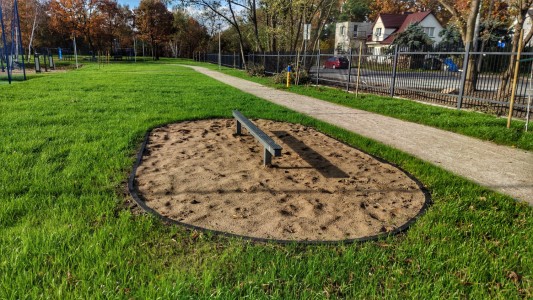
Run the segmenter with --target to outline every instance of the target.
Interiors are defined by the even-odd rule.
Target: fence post
[[[352,52],[352,48],[350,45],[349,57],[348,62],[349,60],[348,71],[348,75],[346,89],[347,93],[349,91],[349,87],[351,80],[351,64]]]
[[[280,53],[278,49],[277,54],[277,60],[276,69],[276,73],[280,73],[279,69],[280,63]]]
[[[320,47],[318,47],[317,58],[316,66],[317,70],[316,77],[316,84],[318,87],[319,83],[319,78],[320,62],[320,57],[321,53],[320,51]],[[318,43],[320,44],[320,40]]]
[[[263,51],[263,69],[265,73],[266,71],[266,53],[264,49]]]
[[[462,108],[462,104],[466,79],[466,75],[468,71],[468,62],[470,54],[471,43],[467,43],[465,50],[465,54],[463,62],[463,71],[461,75],[460,88],[458,95],[457,108],[457,109],[461,109]]]
[[[392,80],[390,90],[390,97],[394,97],[395,93],[395,85],[397,73],[397,66],[399,54],[399,47],[397,44],[395,47],[394,59],[393,61]]]

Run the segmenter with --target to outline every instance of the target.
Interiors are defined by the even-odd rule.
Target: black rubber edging
[[[407,230],[420,216],[424,214],[431,204],[431,197],[429,192],[425,186],[415,177],[411,174],[395,164],[356,148],[358,150],[374,158],[381,162],[395,167],[413,180],[425,195],[425,201],[423,206],[416,215],[401,226],[390,232],[360,238],[340,240],[286,240],[262,238],[253,237],[235,234],[227,232],[209,229],[182,222],[163,216],[155,210],[146,205],[144,198],[140,193],[137,186],[135,178],[136,172],[142,161],[143,156],[146,150],[146,146],[149,140],[150,134],[154,129],[175,123],[169,123],[154,127],[146,132],[141,148],[138,154],[128,181],[128,190],[135,201],[142,209],[156,217],[162,221],[181,226],[187,229],[233,238],[264,243],[292,244],[309,245],[323,245],[346,244],[361,242],[374,241],[383,238],[401,233]],[[344,142],[325,134],[329,137],[334,139],[354,149],[354,147]]]

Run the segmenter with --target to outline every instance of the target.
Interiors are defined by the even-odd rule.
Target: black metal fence
[[[344,55],[349,61],[349,66],[340,68],[326,64],[327,59],[336,55],[329,53],[300,54],[294,53],[249,53],[246,57],[247,66],[260,65],[268,76],[283,72],[289,64],[308,72],[310,81],[317,84],[342,87],[349,91],[357,90],[361,92],[400,97],[454,107],[472,109],[498,115],[507,115],[509,110],[513,80],[513,74],[505,74],[512,54],[508,52],[472,52],[467,49],[456,52],[417,52],[395,49],[389,53],[376,55],[365,50],[360,52],[356,49]],[[530,76],[533,64],[533,52],[522,53],[519,68],[519,75],[516,81],[516,93],[513,116],[521,118],[526,118],[529,97],[533,97],[533,90]],[[239,53],[221,54],[221,65],[234,68],[244,68]],[[195,53],[195,60],[218,64],[219,57],[218,53]],[[475,69],[472,76],[467,76],[468,64]]]

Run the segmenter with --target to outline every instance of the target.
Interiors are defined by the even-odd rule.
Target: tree
[[[44,10],[43,6],[39,1],[35,0],[18,0],[18,6],[19,14],[23,43],[25,45],[28,52],[27,58],[28,62],[30,59],[30,55],[32,52],[32,48],[34,44],[35,37],[35,33],[38,29],[44,22]]]
[[[371,3],[369,0],[349,0],[344,3],[342,7],[342,11],[338,20],[343,21],[362,22],[367,20],[368,16],[371,11],[370,9]]]
[[[426,34],[421,26],[417,23],[413,23],[408,26],[405,30],[397,35],[392,44],[397,45],[401,47],[407,47],[411,51],[418,51],[422,50],[426,46],[433,45],[433,40]]]
[[[59,34],[65,39],[70,39],[72,36],[77,37],[82,36],[93,53],[96,51],[94,40],[94,33],[101,21],[100,8],[103,0],[51,0],[49,6],[48,13],[50,17],[50,24],[51,30]]]
[[[513,28],[514,34],[511,41],[512,48],[510,52],[515,53],[518,51],[520,39],[520,33],[524,27],[524,24],[529,10],[533,4],[533,0],[514,0],[510,1],[509,14],[515,21]],[[517,56],[512,54],[507,68],[502,77],[502,81],[499,88],[499,95],[501,96],[506,95],[511,93],[512,87],[510,83],[512,74],[514,73]],[[524,40],[522,47],[530,41],[533,36],[533,28],[529,32],[524,32]]]
[[[401,14],[409,11],[413,5],[413,0],[374,0],[370,6],[371,10],[370,18],[373,22],[381,14]]]
[[[83,0],[55,0],[50,2],[48,12],[50,16],[50,21],[49,26],[56,32],[69,39],[72,35],[79,36],[85,31],[84,27],[86,26],[85,18],[86,14]]]
[[[94,16],[91,25],[92,29],[90,33],[91,35],[91,39],[95,45],[95,49],[107,49],[111,50],[113,47],[113,41],[116,40],[115,32],[115,28],[117,25],[118,15],[120,11],[117,2],[110,0],[99,0],[97,7],[96,7],[98,11],[94,13]]]
[[[463,46],[462,41],[461,35],[459,31],[455,25],[451,24],[442,29],[439,33],[439,37],[441,37],[441,41],[438,45],[438,47],[442,50],[451,50],[456,49]]]
[[[452,20],[458,29],[465,45],[472,42],[474,34],[475,28],[475,21],[478,14],[481,0],[474,0],[470,1],[460,0],[438,0],[444,8],[450,12],[452,16],[453,20]]]
[[[241,0],[234,1],[232,0],[225,0],[225,8],[222,4],[220,0],[181,0],[185,6],[191,5],[204,10],[208,10],[219,16],[222,19],[233,27],[237,32],[240,49],[241,58],[244,63],[245,59],[244,48],[245,39],[244,35],[241,29],[242,19],[239,15],[239,11],[243,10],[246,11],[245,6],[246,3]],[[244,64],[244,68],[247,69],[246,64]]]
[[[464,1],[466,0],[438,0],[452,15],[454,23],[458,28],[465,46],[473,43],[474,37],[476,21],[480,6],[480,0]],[[476,59],[474,55],[470,55],[468,62],[465,83],[465,92],[471,92],[475,90],[477,76]]]
[[[139,6],[135,11],[136,25],[139,30],[141,37],[149,41],[152,48],[152,55],[154,60],[158,60],[160,56],[160,45],[169,40],[170,36],[173,32],[173,17],[172,13],[168,11],[164,3],[159,0],[142,0]]]
[[[175,27],[175,32],[172,36],[170,43],[173,54],[176,57],[180,56],[183,57],[192,57],[193,52],[205,46],[206,43],[209,38],[206,28],[195,19],[187,14],[184,10],[175,10],[173,14],[174,16],[173,26]]]

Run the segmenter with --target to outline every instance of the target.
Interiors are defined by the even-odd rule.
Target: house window
[[[436,28],[432,27],[425,27],[423,28],[424,32],[425,33],[430,37],[434,37],[434,29]]]
[[[354,27],[353,31],[356,32],[358,31],[358,25],[354,25]]]
[[[376,28],[376,33],[374,34],[378,37],[381,36],[382,32],[382,28]]]
[[[344,36],[345,34],[345,26],[341,26],[340,30],[340,34]]]

